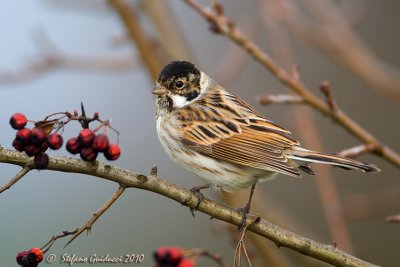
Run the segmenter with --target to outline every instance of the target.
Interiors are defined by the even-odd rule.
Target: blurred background
[[[157,164],[160,177],[186,188],[202,183],[201,179],[175,165],[163,151],[156,134],[152,89],[156,74],[163,65],[174,58],[190,60],[229,90],[242,97],[269,119],[293,132],[305,147],[334,153],[362,143],[333,121],[307,106],[282,104],[261,105],[258,100],[260,95],[290,93],[275,77],[224,36],[213,33],[205,20],[183,1],[112,1],[97,1],[38,0],[34,1],[0,1],[0,126],[0,144],[9,149],[15,134],[7,122],[13,113],[20,112],[37,121],[54,112],[78,109],[82,100],[89,115],[98,111],[102,119],[112,118],[112,125],[121,132],[120,141],[122,156],[114,165],[146,175],[153,164]],[[399,151],[400,52],[400,37],[398,33],[400,2],[393,0],[382,1],[362,0],[286,0],[228,1],[220,1],[228,17],[283,67],[291,71],[297,66],[301,81],[316,94],[323,97],[318,88],[326,79],[338,104],[347,114],[395,151]],[[384,218],[400,212],[399,168],[377,156],[368,154],[357,158],[362,161],[374,163],[383,170],[377,174],[367,174],[339,169],[314,167],[318,175],[294,179],[280,174],[275,180],[258,185],[252,211],[288,230],[326,244],[336,242],[338,247],[360,258],[382,266],[398,266],[400,259],[398,251],[400,225],[387,223]],[[238,235],[236,229],[198,212],[194,219],[187,208],[156,194],[129,188],[108,212],[97,221],[88,237],[85,233],[64,249],[65,239],[57,241],[50,251],[59,257],[64,253],[84,257],[93,254],[115,256],[144,253],[145,259],[141,266],[153,266],[152,252],[159,246],[195,247],[221,254],[227,265],[231,265]],[[9,190],[0,195],[1,228],[0,233],[0,260],[2,266],[15,266],[15,253],[35,246],[40,247],[54,235],[81,226],[117,189],[117,184],[90,176],[44,171],[31,172]],[[247,241],[253,266],[328,266],[321,262],[284,248],[279,248],[270,241],[249,237]],[[234,194],[217,195],[207,192],[207,196],[235,207],[243,206],[249,193],[245,191]],[[19,171],[19,167],[1,163],[1,184],[5,183]],[[135,22],[134,35],[129,35],[122,14],[128,14]],[[66,127],[65,139],[76,135],[79,130],[78,124]],[[208,259],[203,259],[198,266],[217,266]],[[50,154],[70,156],[64,149]],[[199,1],[205,7],[211,1]],[[64,265],[57,260],[52,266]]]

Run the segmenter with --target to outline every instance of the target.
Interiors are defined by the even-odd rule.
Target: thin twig
[[[87,162],[78,159],[65,157],[50,157],[49,164],[47,169],[57,171],[72,173],[80,173],[101,178],[115,182],[126,188],[132,187],[153,192],[164,196],[190,208],[194,208],[197,206],[196,210],[207,214],[212,217],[229,223],[238,226],[242,220],[242,213],[227,207],[209,199],[204,198],[198,206],[197,196],[189,190],[177,186],[167,181],[154,176],[148,176],[136,173],[106,164],[98,161],[92,162]],[[296,234],[275,225],[261,218],[258,222],[249,226],[248,230],[271,240],[281,247],[287,247],[303,254],[337,266],[376,266],[346,253],[329,245],[323,244]],[[0,162],[22,166],[30,162],[30,158],[21,153],[0,147]]]
[[[77,232],[73,234],[73,235],[70,240],[66,243],[64,247],[68,246],[72,241],[76,239],[79,235],[85,231],[89,232],[87,233],[89,234],[94,223],[108,210],[117,199],[121,196],[125,189],[125,187],[120,185],[116,192],[113,195],[99,210],[92,214],[92,217],[88,220],[86,224],[78,228]]]
[[[248,253],[246,248],[245,243],[246,234],[248,227],[256,223],[260,220],[260,217],[257,213],[257,215],[253,217],[250,221],[246,223],[242,230],[241,236],[238,242],[235,250],[234,259],[234,264],[233,262],[234,267],[240,267],[241,265],[241,256],[242,250],[245,255],[247,261],[250,267],[252,267],[252,264]]]
[[[71,55],[56,53],[46,54],[41,55],[34,61],[25,65],[18,69],[14,70],[0,70],[0,86],[6,84],[11,83],[26,82],[32,80],[49,73],[54,70],[59,69],[64,69],[80,71],[117,71],[133,69],[137,65],[137,61],[132,54],[116,55],[108,55],[89,57]]]
[[[333,113],[325,102],[315,95],[302,83],[293,77],[293,75],[277,65],[268,54],[263,51],[236,27],[234,23],[233,23],[224,16],[215,14],[208,9],[205,9],[194,0],[183,0],[207,20],[210,24],[215,26],[219,29],[221,33],[225,35],[244,49],[256,60],[272,73],[282,83],[302,97],[306,103],[322,113],[329,116],[355,136],[366,143],[380,143],[380,148],[373,153],[379,155],[396,166],[400,168],[400,155],[381,142],[379,142],[377,138],[362,127],[340,109]]]
[[[157,32],[157,42],[159,42],[161,50],[160,56],[167,61],[179,58],[187,59],[187,60],[191,59],[193,54],[184,36],[183,32],[180,28],[173,10],[168,1],[150,0],[142,0],[139,2],[139,6],[146,14],[148,19],[151,20],[152,24]]]
[[[276,104],[299,104],[304,102],[304,101],[301,96],[290,94],[265,94],[256,97],[256,101],[261,104],[263,105]]]
[[[4,192],[4,191],[9,189],[10,188],[16,183],[31,170],[33,169],[33,168],[32,164],[28,163],[16,174],[16,176],[15,177],[10,180],[10,181],[3,185],[0,189],[0,193]]]
[[[138,50],[143,63],[147,68],[153,80],[157,78],[162,66],[161,62],[157,57],[157,53],[155,53],[154,42],[151,41],[140,25],[139,18],[138,20],[137,14],[130,5],[128,5],[126,1],[122,0],[108,0],[109,3],[115,10],[119,15],[127,30],[131,39],[134,43]]]
[[[78,229],[73,230],[75,231],[63,231],[62,234],[56,235],[52,237],[51,238],[46,244],[41,247],[41,251],[42,249],[43,253],[45,253],[49,250],[56,240],[67,236],[75,234],[78,230]]]
[[[400,214],[396,214],[398,215],[393,215],[387,216],[385,220],[387,221],[385,222],[392,223],[400,223]]]
[[[343,157],[354,158],[366,153],[372,152],[379,148],[379,145],[374,143],[369,143],[371,144],[364,144],[360,145],[345,149],[337,153],[336,154]]]

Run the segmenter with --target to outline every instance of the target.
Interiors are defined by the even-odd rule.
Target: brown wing
[[[284,152],[291,147],[299,145],[299,143],[288,135],[290,132],[276,125],[262,117],[246,103],[239,98],[224,91],[223,94],[215,93],[204,98],[179,111],[179,119],[182,124],[182,142],[186,145],[199,152],[214,158],[250,167],[274,171],[293,176],[300,176],[299,170],[290,161],[287,157]]]

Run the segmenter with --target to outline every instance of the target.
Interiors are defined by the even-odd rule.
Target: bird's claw
[[[193,217],[195,217],[194,211],[197,209],[201,202],[204,198],[204,195],[199,191],[203,188],[199,188],[198,186],[195,186],[191,188],[190,191],[195,194],[197,199],[197,203],[195,207],[194,208],[190,208],[190,211]]]
[[[250,210],[250,206],[248,202],[243,208],[239,208],[238,211],[242,213],[242,218],[241,222],[238,226],[238,231],[240,232],[245,228],[247,219],[247,215],[248,215]]]

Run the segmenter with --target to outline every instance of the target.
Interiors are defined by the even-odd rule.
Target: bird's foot
[[[210,187],[210,185],[208,184],[204,185],[201,185],[195,186],[190,189],[191,192],[195,194],[197,199],[197,203],[195,207],[194,208],[190,208],[190,211],[193,217],[195,217],[194,211],[197,209],[201,202],[204,198],[203,192],[202,194],[200,191],[200,190],[205,189]]]
[[[248,202],[243,208],[239,208],[238,211],[242,213],[242,218],[241,222],[238,227],[238,231],[240,232],[241,231],[245,228],[248,214],[249,214],[250,209],[250,205]]]

